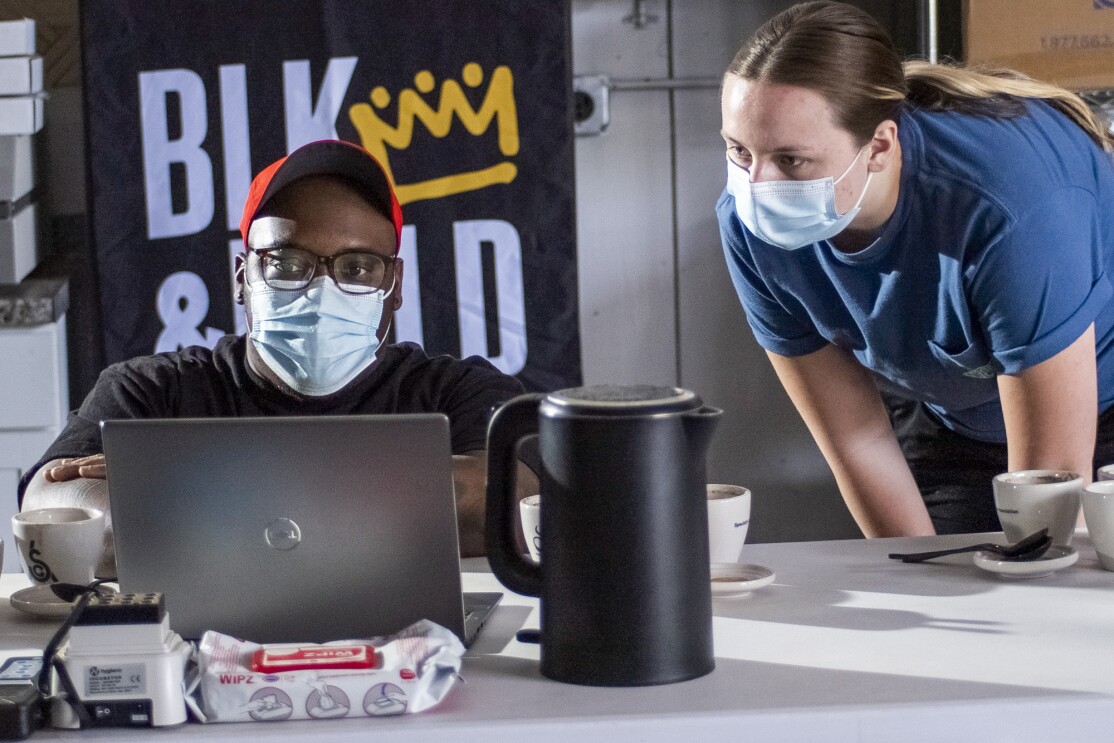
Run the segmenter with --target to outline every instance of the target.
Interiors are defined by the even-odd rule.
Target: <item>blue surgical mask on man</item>
[[[863,191],[855,205],[842,215],[837,212],[835,204],[835,185],[844,178],[858,160],[861,150],[839,178],[826,177],[808,181],[780,180],[751,183],[749,172],[728,158],[727,189],[734,197],[736,212],[743,225],[760,240],[787,250],[795,250],[810,244],[833,237],[843,230],[857,215],[873,174],[869,172]]]
[[[273,289],[260,280],[251,281],[251,324],[250,337],[261,359],[274,374],[293,390],[309,396],[328,395],[343,388],[375,361],[380,344],[377,332],[382,316],[386,298],[393,288],[360,295],[344,293],[328,276],[319,276],[303,289],[296,291]]]

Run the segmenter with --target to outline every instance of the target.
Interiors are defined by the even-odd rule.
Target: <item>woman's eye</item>
[[[736,146],[729,146],[727,151],[731,160],[737,164],[745,166],[749,165],[751,158],[750,153],[742,147]]]

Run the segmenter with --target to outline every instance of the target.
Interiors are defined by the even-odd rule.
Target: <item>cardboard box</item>
[[[28,135],[33,134],[42,129],[43,123],[43,98],[40,94],[31,96],[7,97],[0,97],[0,136]]]
[[[26,56],[35,54],[36,49],[35,42],[36,25],[34,19],[24,18],[23,19],[0,22],[0,56]]]
[[[0,57],[0,95],[27,95],[41,92],[43,88],[43,59],[38,56],[25,56],[21,57]]]
[[[0,283],[14,284],[20,282],[38,263],[36,207],[33,203],[28,205],[7,219],[0,219]]]
[[[16,201],[28,194],[35,185],[33,136],[29,135],[0,137],[0,205]],[[0,206],[0,214],[4,213],[3,206]]]
[[[1114,88],[1114,3],[1109,0],[964,0],[963,10],[965,55],[968,64],[1008,68],[1022,72],[1034,78],[1075,90]]]

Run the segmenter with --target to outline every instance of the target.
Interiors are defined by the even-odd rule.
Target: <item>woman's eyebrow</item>
[[[786,145],[770,149],[771,154],[805,154],[811,152],[813,148],[803,145]]]
[[[807,154],[813,151],[815,148],[801,144],[791,144],[773,148],[769,150],[769,154]],[[724,140],[741,147],[746,147],[725,131],[721,130],[721,135]]]

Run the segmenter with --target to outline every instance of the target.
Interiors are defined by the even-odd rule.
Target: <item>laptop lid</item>
[[[209,629],[257,642],[311,642],[391,634],[424,617],[465,637],[448,419],[441,413],[404,415],[125,420],[102,422],[119,582],[123,592],[164,592],[172,629],[191,640]]]

